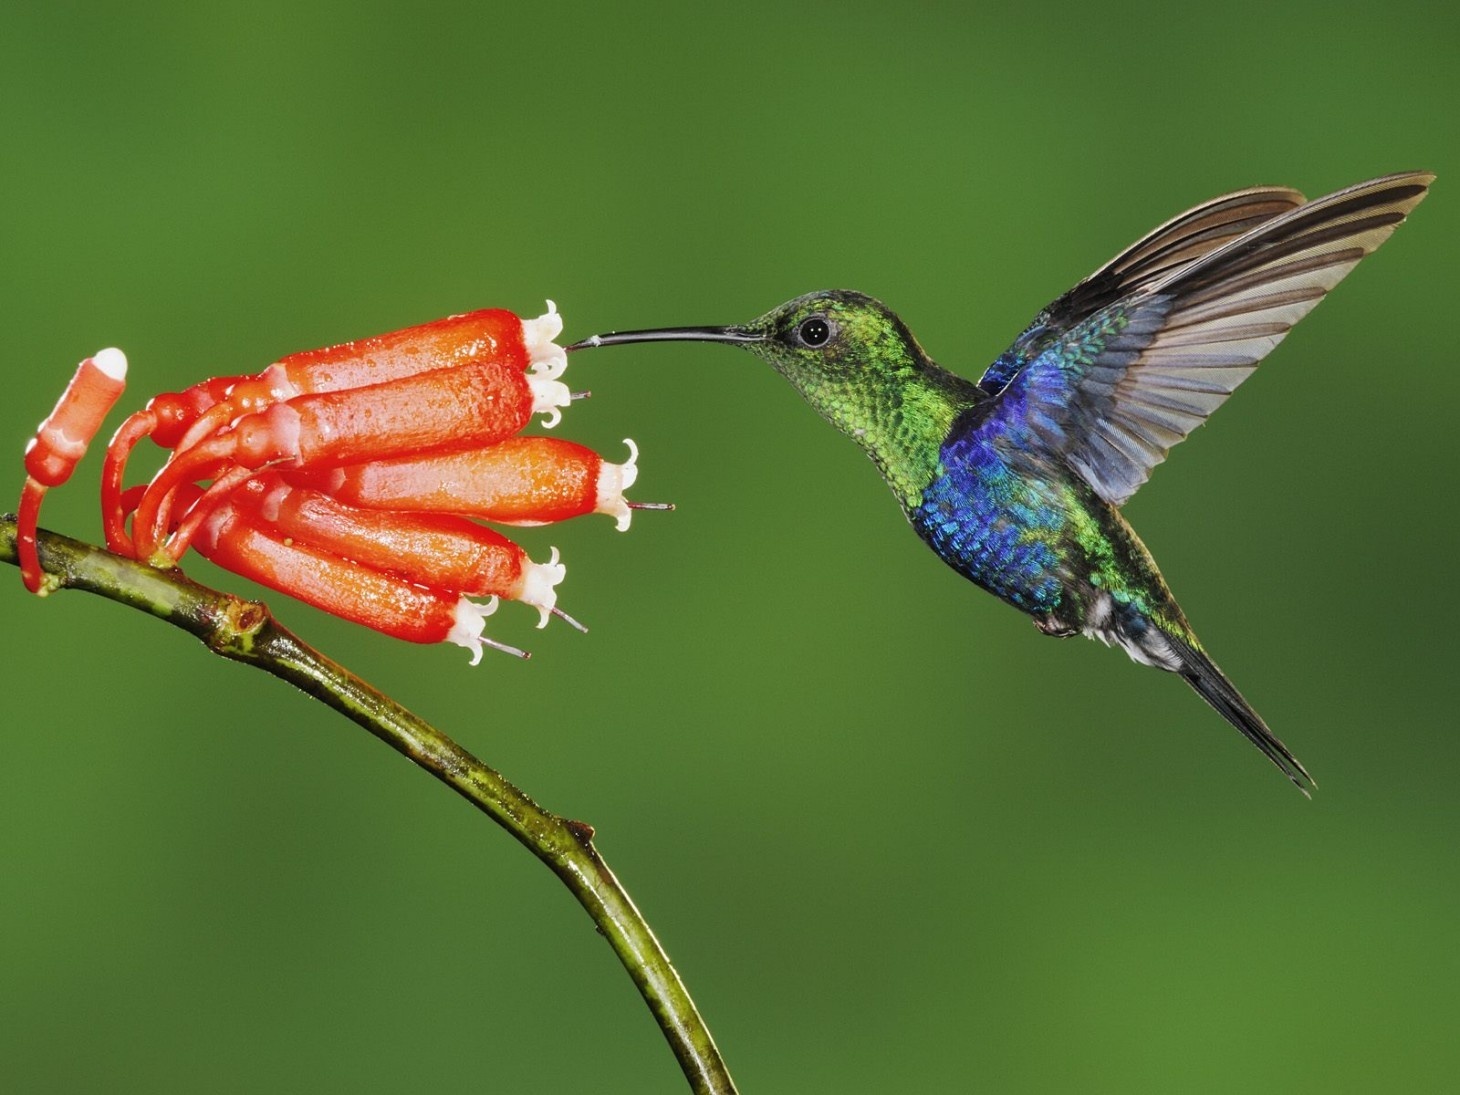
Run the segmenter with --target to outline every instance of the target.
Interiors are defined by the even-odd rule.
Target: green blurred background
[[[607,5],[6,5],[0,11],[0,356],[7,378],[0,433],[18,489],[20,449],[81,355],[115,343],[132,359],[130,406],[208,375],[252,371],[283,354],[486,305],[533,313],[554,297],[573,337],[615,327],[741,321],[808,289],[855,286],[897,307],[935,358],[975,376],[1044,303],[1157,222],[1222,190],[1269,181],[1320,193],[1395,169],[1438,170],[1438,191],[1127,508],[1211,651],[1323,784],[1310,804],[1180,683],[1087,642],[1056,643],[946,569],[914,539],[870,464],[751,357],[716,347],[645,347],[577,357],[567,377],[595,394],[561,429],[617,458],[628,435],[644,450],[637,497],[677,502],[620,536],[603,517],[522,535],[536,555],[559,545],[570,567],[561,603],[593,627],[586,638],[507,605],[494,633],[535,650],[530,663],[396,643],[271,596],[286,624],[442,727],[553,809],[586,820],[686,977],[744,1091],[1453,1091],[1457,972],[1454,504],[1457,20],[1454,4],[1239,3],[1219,7],[821,4]],[[0,573],[6,728],[0,788],[0,1087],[13,1091],[681,1091],[683,1079],[628,979],[566,891],[503,832],[356,728],[267,677],[212,657],[182,633],[96,597],[30,598]],[[48,526],[96,539],[95,458],[47,503]],[[246,593],[253,589],[197,560],[192,575]]]

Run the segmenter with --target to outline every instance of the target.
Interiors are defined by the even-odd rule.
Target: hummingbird
[[[1122,649],[1136,662],[1175,673],[1270,759],[1306,795],[1317,783],[1207,654],[1142,542],[1120,510],[1174,446],[1208,418],[1300,320],[1363,258],[1385,241],[1427,193],[1433,174],[1409,171],[1363,182],[1313,201],[1289,187],[1254,187],[1214,198],[1157,227],[1044,308],[976,382],[940,366],[925,352],[901,318],[883,303],[857,291],[829,290],[799,296],[744,325],[661,328],[601,334],[576,342],[569,350],[651,342],[703,341],[747,349],[782,375],[822,417],[862,448],[879,470],[918,536],[956,572],[1031,617],[1038,630],[1050,636],[1084,635]]]

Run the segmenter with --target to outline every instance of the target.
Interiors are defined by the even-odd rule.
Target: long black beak
[[[666,341],[703,341],[736,344],[756,343],[764,340],[764,336],[748,332],[742,328],[732,326],[716,327],[694,327],[664,328],[636,331],[616,332],[594,335],[566,347],[569,352],[582,349],[613,345]]]

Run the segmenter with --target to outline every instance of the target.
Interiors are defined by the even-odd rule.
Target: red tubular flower
[[[560,391],[567,402],[566,388],[559,381],[526,376],[514,363],[480,361],[356,388],[300,395],[238,418],[230,428],[179,448],[150,485],[132,522],[137,554],[149,557],[160,548],[167,529],[171,494],[180,485],[211,474],[220,466],[240,474],[273,465],[329,467],[352,462],[368,454],[387,456],[494,444],[518,432],[536,412],[556,413]],[[165,552],[175,562],[181,553]]]
[[[67,482],[106,416],[124,392],[127,361],[121,351],[110,347],[83,361],[49,416],[43,421],[25,451],[26,480],[17,512],[17,548],[24,584],[31,593],[40,591],[42,574],[38,558],[35,535],[41,502],[47,489]]]
[[[515,437],[489,447],[373,461],[336,468],[286,469],[281,473],[288,482],[323,490],[335,497],[363,507],[454,513],[505,524],[538,525],[593,513],[614,515],[621,531],[628,528],[632,510],[623,493],[637,479],[637,447],[627,438],[631,458],[623,464],[611,464],[584,446],[564,440],[541,437]]]
[[[554,341],[562,328],[561,318],[549,301],[549,312],[535,319],[522,319],[500,308],[480,310],[357,341],[293,354],[251,376],[211,378],[180,393],[159,394],[122,424],[109,446],[103,471],[102,504],[108,544],[114,552],[135,552],[120,503],[127,462],[136,443],[145,435],[167,448],[187,449],[232,424],[240,415],[265,413],[270,406],[300,396],[342,391],[396,381],[435,371],[480,363],[492,363],[533,373],[535,409],[548,412],[547,426],[554,426],[571,398],[565,386],[554,383],[566,367],[566,354]],[[148,525],[166,525],[164,499],[156,498],[149,504]],[[151,512],[153,505],[164,512],[161,518]]]
[[[496,610],[495,600],[479,606],[460,594],[417,584],[284,536],[256,515],[227,500],[214,509],[193,541],[200,554],[222,567],[323,610],[400,639],[420,643],[452,642],[473,652],[472,665],[478,664],[484,645],[525,657],[524,652],[483,637],[483,619]]]
[[[534,563],[520,546],[493,530],[455,515],[368,510],[350,505],[322,492],[291,485],[276,473],[263,475],[233,492],[229,500],[234,507],[256,515],[285,537],[423,585],[455,591],[471,597],[495,597],[522,602],[540,610],[542,627],[556,604],[556,587],[566,574],[554,548],[549,563]]]
[[[168,566],[192,544],[215,563],[330,612],[415,643],[453,641],[478,654],[487,645],[522,653],[482,637],[482,620],[502,597],[535,606],[546,623],[564,573],[555,548],[548,563],[533,563],[518,545],[467,517],[521,525],[545,524],[592,512],[611,514],[626,529],[633,506],[623,496],[637,475],[635,445],[626,463],[613,465],[580,444],[551,438],[513,436],[538,412],[553,426],[572,397],[559,379],[567,362],[555,340],[563,324],[551,304],[547,315],[527,321],[500,310],[483,310],[325,349],[290,355],[256,375],[206,380],[181,393],[159,396],[125,422],[109,446],[101,493],[108,544],[113,550]],[[32,578],[40,585],[33,530],[41,492],[64,479],[121,390],[120,373],[106,386],[88,361],[32,445],[22,506],[22,558],[28,528]],[[175,450],[149,486],[126,489],[125,464],[136,442],[146,435]]]

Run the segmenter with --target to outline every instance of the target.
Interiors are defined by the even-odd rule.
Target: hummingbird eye
[[[797,339],[804,345],[811,348],[818,348],[826,344],[832,336],[834,330],[829,320],[823,316],[818,315],[806,319],[797,327],[796,332]]]

